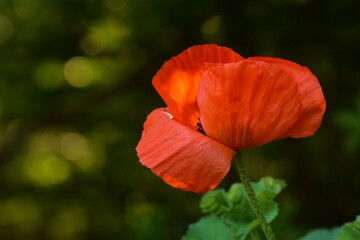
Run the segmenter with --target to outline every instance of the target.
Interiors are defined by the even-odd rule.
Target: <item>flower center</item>
[[[199,118],[198,117],[198,121],[196,125],[196,130],[201,133],[205,135],[206,135],[206,134],[203,128]]]

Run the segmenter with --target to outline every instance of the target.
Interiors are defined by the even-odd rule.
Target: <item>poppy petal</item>
[[[288,137],[290,131],[298,119],[301,105],[297,88],[297,84],[290,74],[275,65],[259,61],[247,60],[243,60],[237,63],[219,64],[210,68],[205,72],[203,77],[200,82],[198,96],[198,103],[201,115],[200,120],[206,135],[223,144],[237,150],[244,149],[261,145],[276,139]]]
[[[197,131],[180,123],[172,117],[167,108],[157,109],[150,113],[144,125],[144,128],[140,142],[136,148],[140,162],[170,185],[177,188],[198,193],[202,193],[215,188],[228,172],[235,152],[231,149],[211,139]]]
[[[326,104],[324,96],[320,85],[317,78],[315,77],[309,69],[291,61],[278,58],[262,57],[254,57],[250,59],[276,64],[280,67],[292,74],[297,84],[298,89],[302,105],[302,109],[301,114],[297,123],[293,128],[290,137],[297,138],[302,137],[306,137],[314,134],[320,126],[322,121],[323,116],[326,108]]]
[[[152,82],[154,86],[169,108],[175,119],[184,124],[191,127],[195,127],[198,121],[199,115],[199,110],[196,102],[196,98],[198,89],[198,85],[204,70],[203,66],[207,63],[223,63],[236,62],[242,59],[242,57],[228,48],[212,44],[210,45],[201,45],[192,47],[182,52],[182,53],[166,62],[157,73],[153,79]]]

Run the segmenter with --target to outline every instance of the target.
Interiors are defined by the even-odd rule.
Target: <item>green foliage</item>
[[[227,234],[231,232],[235,238],[228,238],[230,239],[245,240],[252,231],[255,231],[259,224],[245,191],[243,184],[235,183],[230,188],[228,192],[226,192],[222,189],[211,191],[203,195],[200,204],[201,211],[210,216],[203,218],[198,222],[189,226],[189,229],[186,235],[183,239],[189,240],[190,239],[196,240],[209,239],[228,239],[220,237],[223,235],[217,235],[215,230],[211,238],[205,238],[205,235],[208,230],[206,229],[219,229],[219,234]],[[274,199],[286,185],[284,181],[274,179],[271,177],[266,177],[261,179],[257,182],[252,184],[252,186],[258,199],[260,205],[263,210],[268,222],[272,222],[276,217],[279,211],[278,206]]]
[[[320,229],[314,230],[310,232],[305,236],[298,240],[335,240],[336,237],[339,233],[341,229],[341,228],[336,227],[338,228],[328,229]]]
[[[356,240],[360,239],[360,215],[359,215],[354,222],[349,223],[345,224],[338,236],[337,236],[335,240]]]
[[[218,189],[220,190],[209,191],[208,193],[204,194],[200,203],[200,207],[203,213],[208,213],[216,215],[219,215],[230,212],[230,211],[233,207],[233,203],[224,190],[225,189]]]
[[[360,215],[358,216],[357,216],[356,220],[350,223],[347,223],[340,227],[338,227],[331,229],[321,229],[315,230],[309,233],[305,236],[298,240],[352,240],[356,240],[360,239]]]
[[[196,223],[189,226],[189,229],[187,235],[182,238],[182,240],[216,240],[223,239],[230,240],[234,240],[238,239],[236,238],[234,233],[230,227],[222,219],[215,216],[209,216],[202,218]]]

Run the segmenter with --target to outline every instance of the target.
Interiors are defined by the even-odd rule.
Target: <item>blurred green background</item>
[[[188,224],[196,221],[201,215],[198,206],[200,195],[171,188],[138,162],[135,147],[141,135],[142,127],[148,112],[165,105],[151,85],[151,79],[164,62],[189,47],[197,44],[212,43],[228,46],[245,57],[261,55],[285,58],[309,67],[320,80],[327,102],[327,109],[321,129],[312,137],[304,139],[286,139],[243,152],[252,180],[268,175],[286,180],[289,185],[278,198],[281,212],[274,224],[275,231],[280,239],[295,239],[311,228],[335,226],[354,219],[360,212],[360,60],[360,19],[359,14],[360,0],[253,0],[249,1],[209,0],[0,0],[0,240],[47,239],[62,240],[97,239],[168,240],[179,239],[186,231]],[[239,178],[233,167],[220,186],[227,188]]]

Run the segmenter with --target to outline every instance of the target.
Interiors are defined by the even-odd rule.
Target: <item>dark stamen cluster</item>
[[[206,135],[206,134],[203,128],[199,118],[198,117],[198,121],[196,125],[196,130],[201,133],[205,135]]]

